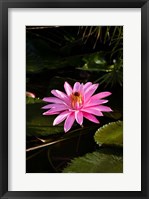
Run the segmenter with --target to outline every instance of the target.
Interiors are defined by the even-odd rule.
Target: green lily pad
[[[96,143],[102,145],[112,145],[122,147],[123,145],[123,122],[121,121],[116,121],[118,122],[113,122],[105,125],[98,129],[95,134],[94,137]]]
[[[50,116],[44,116],[43,113],[46,110],[40,109],[46,104],[42,102],[40,102],[36,99],[34,99],[35,101],[26,105],[26,132],[27,136],[46,136],[50,135],[64,132],[63,127],[63,125],[61,125],[53,126],[53,122],[56,115]]]
[[[63,171],[63,173],[122,173],[123,171],[123,157],[118,155],[105,153],[102,151],[94,151],[96,152],[86,154],[85,156],[80,157],[73,159]]]

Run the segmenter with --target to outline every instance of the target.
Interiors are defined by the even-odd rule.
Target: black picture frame
[[[148,0],[0,0],[0,53],[1,57],[0,58],[0,197],[4,199],[9,198],[17,198],[21,199],[26,198],[84,198],[111,198],[109,197],[129,198],[133,197],[140,198],[149,198],[148,186],[149,176],[148,168],[149,164],[148,129],[148,119],[149,107],[147,103],[149,99],[148,91],[149,79],[148,60],[149,38],[148,36],[149,32],[149,4]],[[8,124],[9,126],[8,119],[8,59],[8,8],[141,8],[141,191],[119,191],[106,191],[108,192],[100,191],[90,191],[86,192],[82,191],[81,192],[75,191],[57,191],[59,192],[51,191],[41,191],[37,192],[29,191],[8,191]]]

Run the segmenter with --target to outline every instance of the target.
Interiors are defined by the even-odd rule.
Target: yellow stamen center
[[[76,109],[81,107],[81,106],[83,102],[83,100],[81,94],[78,92],[74,92],[76,93],[72,93],[71,98],[71,103],[72,107]]]

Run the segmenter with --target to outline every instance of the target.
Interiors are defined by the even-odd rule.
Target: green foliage
[[[111,87],[112,87],[118,83],[119,84],[122,86],[123,82],[123,61],[120,57],[118,60],[114,60],[113,64],[109,65],[106,60],[105,57],[104,52],[95,52],[97,53],[92,53],[84,56],[82,60],[84,63],[85,64],[81,67],[77,67],[77,69],[94,72],[94,71],[98,73],[99,77],[99,78],[95,80],[95,82],[99,82],[101,84],[105,84],[106,86],[111,85]],[[104,73],[101,73],[102,72]]]
[[[27,50],[26,69],[27,73],[39,73],[46,70],[59,70],[64,69],[67,67],[72,67],[83,70],[94,72],[92,71],[98,72],[99,76],[95,81],[106,86],[110,85],[112,87],[118,83],[122,86],[123,78],[123,26],[84,26],[82,27],[74,27],[74,31],[61,27],[48,27],[53,31],[49,31],[48,37],[37,32],[33,31],[27,31]],[[73,53],[74,49],[78,49],[84,48],[83,46],[88,44],[90,40],[94,44],[93,47],[98,49],[94,52],[82,53],[81,52]],[[100,49],[100,45],[105,46],[106,50],[101,48]],[[100,72],[105,72],[103,73],[99,73]]]
[[[26,97],[26,104],[32,104],[44,102],[42,100],[38,98]]]
[[[92,53],[85,55],[84,55],[82,60],[84,63],[85,64],[81,67],[77,67],[77,69],[79,69],[89,71],[106,71],[106,61],[104,57],[104,53],[102,52],[95,52],[97,53]]]
[[[105,69],[105,73],[96,80],[95,82],[99,82],[101,84],[105,84],[106,86],[110,85],[112,87],[118,83],[121,87],[123,83],[123,61],[124,60],[120,59],[118,60],[114,63],[111,65],[106,67]]]
[[[68,51],[69,52],[70,52],[70,48],[72,48],[72,43],[74,40],[71,41],[71,43],[69,39],[68,42],[69,41],[65,47],[61,48],[59,47],[58,49],[55,45],[54,49],[51,45],[51,40],[50,42],[49,38],[46,38],[38,34],[32,32],[27,32],[27,48],[26,69],[27,73],[39,73],[45,70],[63,69],[64,68],[70,66],[77,66],[79,65],[81,61],[81,57],[79,56],[71,56],[67,55],[66,50],[67,50],[66,47],[69,48]],[[52,43],[56,44],[59,46],[55,40],[56,40],[56,34],[54,40],[52,40]],[[66,39],[62,40],[62,42],[65,41],[66,43],[67,39],[68,39],[68,34],[67,37],[63,37]],[[64,50],[65,52],[65,56],[61,53],[63,53]]]
[[[79,34],[84,42],[85,44],[91,37],[95,38],[93,47],[94,49],[97,45],[99,39],[101,43],[106,44],[108,41],[110,46],[111,45],[114,46],[112,52],[114,52],[118,47],[118,46],[122,45],[123,41],[123,26],[90,26],[80,26],[79,29]]]
[[[86,62],[84,63],[83,67],[79,67],[79,69],[100,72],[101,71],[105,72],[103,74],[99,74],[99,78],[94,82],[100,82],[98,83],[103,84],[106,86],[110,85],[112,87],[118,83],[122,86],[123,82],[123,27],[121,26],[114,26],[116,27],[109,26],[103,27],[105,26],[87,26],[83,27],[83,26],[79,28],[79,33],[82,37],[82,39],[85,43],[91,38],[95,38],[93,48],[97,47],[98,43],[99,40],[101,44],[105,45],[107,44],[110,48],[110,52],[106,51],[101,53],[101,51],[93,54],[87,59],[82,59]],[[109,53],[110,55],[110,60],[114,63],[110,64],[106,62],[108,61],[102,58],[107,54]]]
[[[122,147],[123,145],[123,122],[121,121],[116,121],[118,122],[113,122],[105,125],[98,129],[95,134],[94,137],[96,143],[102,145],[100,144],[105,145],[109,145],[113,146],[111,145]]]
[[[119,110],[115,109],[114,108],[113,112],[104,112],[104,116],[105,116],[112,119],[116,120],[120,120],[122,118],[122,114]]]
[[[122,173],[123,171],[123,159],[121,155],[118,155],[110,153],[104,152],[104,150],[100,150],[102,151],[96,151],[92,153],[89,153],[81,157],[80,157],[73,159],[63,171],[65,173]]]
[[[60,133],[64,132],[63,131],[63,125],[53,126],[53,121],[55,117],[56,116],[43,116],[42,113],[46,110],[41,109],[45,104],[38,101],[38,99],[33,99],[36,101],[33,103],[27,104],[26,107],[26,128],[27,126],[26,132],[27,136],[44,136]]]

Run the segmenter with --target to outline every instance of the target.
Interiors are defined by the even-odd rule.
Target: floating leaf
[[[77,55],[71,56],[67,55],[67,54],[64,50],[64,54],[62,53],[61,55],[61,50],[60,45],[58,48],[54,47],[51,46],[51,41],[50,43],[49,38],[46,38],[42,36],[29,32],[27,34],[26,54],[26,69],[27,73],[39,73],[45,70],[64,69],[62,68],[78,66],[80,63],[82,59],[82,58],[80,55],[76,56]],[[70,42],[70,48],[72,44]],[[69,53],[70,51],[70,49],[68,49]]]
[[[119,110],[114,109],[114,111],[112,108],[113,112],[105,112],[104,115],[105,116],[109,118],[111,118],[115,120],[117,120],[121,119],[123,115],[122,114]]]
[[[107,68],[106,65],[107,64],[103,54],[103,52],[95,52],[97,53],[93,53],[86,55],[84,55],[83,60],[85,62],[83,66],[81,67],[76,68],[78,69],[90,71],[106,71]]]
[[[80,157],[73,159],[63,171],[65,173],[122,173],[123,171],[123,160],[122,156],[117,156],[119,155],[105,153],[102,151],[94,151],[96,152],[86,154],[85,156]]]
[[[26,134],[29,136],[45,136],[64,132],[63,129],[63,125],[61,125],[53,126],[53,123],[55,116],[44,116],[41,114],[45,111],[41,109],[45,104],[45,103],[38,102],[38,99],[35,100],[34,103],[27,104],[26,107]]]
[[[31,33],[27,33],[27,37],[26,52],[27,57],[26,60],[26,71],[29,73],[38,73],[44,70],[45,69],[52,69],[61,68],[65,67],[65,60],[54,51],[56,50],[49,45],[49,41],[45,40],[45,38],[35,34]]]
[[[26,104],[28,104],[41,103],[42,101],[42,100],[38,98],[26,97]]]
[[[95,141],[97,144],[108,145],[120,146],[121,148],[123,145],[123,122],[121,121],[116,121],[118,122],[113,122],[105,125],[98,129],[95,134],[94,137]]]

